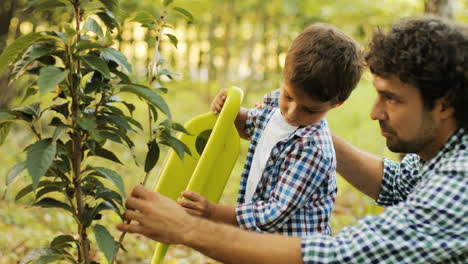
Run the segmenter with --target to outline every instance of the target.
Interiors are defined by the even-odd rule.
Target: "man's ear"
[[[455,110],[454,108],[449,101],[447,97],[443,97],[438,99],[437,99],[435,103],[435,109],[438,113],[441,119],[445,119],[452,118],[454,115]]]

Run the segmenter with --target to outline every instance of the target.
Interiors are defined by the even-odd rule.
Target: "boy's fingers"
[[[180,194],[184,197],[189,199],[193,201],[199,201],[203,199],[203,196],[195,192],[188,191],[184,191]]]
[[[190,201],[191,200],[187,200],[180,198],[177,201],[177,203],[185,208],[193,209],[198,210],[200,210],[199,207],[196,202]]]

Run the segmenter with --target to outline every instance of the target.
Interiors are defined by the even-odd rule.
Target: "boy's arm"
[[[362,192],[376,200],[380,192],[383,175],[383,159],[373,154],[363,151],[349,143],[344,139],[332,133],[332,137],[337,159],[337,171],[342,176],[350,183]]]
[[[248,116],[248,110],[242,107],[241,107],[236,117],[235,121],[235,125],[239,134],[240,137],[249,141],[250,137],[246,132],[246,124]]]
[[[333,169],[330,159],[325,156],[317,147],[313,146],[295,145],[294,147],[282,162],[284,169],[278,177],[277,184],[271,192],[268,199],[245,203],[236,207],[236,218],[238,225],[246,229],[254,230],[258,232],[270,232],[275,231],[286,223],[290,218],[293,215],[316,195],[321,196],[318,190],[322,183],[328,179],[329,172]],[[328,215],[332,209],[332,202],[330,199],[330,204],[324,204],[323,206],[315,208],[317,216]],[[273,177],[270,175],[264,175],[267,177]]]
[[[177,201],[180,205],[186,209],[186,211],[193,215],[203,217],[213,221],[220,222],[236,226],[238,226],[236,219],[234,206],[220,205],[213,203],[209,201],[202,195],[195,192],[188,191],[184,191],[181,195],[187,199],[178,199]]]
[[[250,137],[246,132],[246,124],[248,116],[248,110],[242,107],[241,106],[235,120],[235,125],[240,137],[249,141]],[[220,113],[224,105],[226,99],[226,95],[227,89],[225,88],[219,91],[215,96],[211,103],[211,110],[216,114]]]

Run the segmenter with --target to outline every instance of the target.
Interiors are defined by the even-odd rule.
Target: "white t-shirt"
[[[252,163],[247,181],[245,200],[247,202],[251,201],[257,186],[260,180],[267,161],[270,155],[272,148],[280,141],[286,138],[295,131],[298,127],[289,125],[285,120],[281,113],[279,108],[277,108],[270,119],[263,132],[256,147],[253,158]]]

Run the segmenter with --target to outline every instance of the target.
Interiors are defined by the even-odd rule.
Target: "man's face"
[[[404,153],[415,153],[419,154],[424,153],[436,142],[440,122],[434,118],[433,112],[424,107],[422,98],[420,92],[415,86],[401,82],[399,78],[395,76],[387,78],[375,76],[373,84],[377,91],[377,97],[370,114],[372,119],[379,121],[382,135],[386,138],[387,147],[393,152]]]
[[[280,90],[279,105],[282,115],[287,123],[293,126],[305,126],[317,123],[324,117],[329,110],[339,105],[340,104],[332,104],[328,102],[323,102],[311,97],[301,90],[290,84],[283,84]]]

